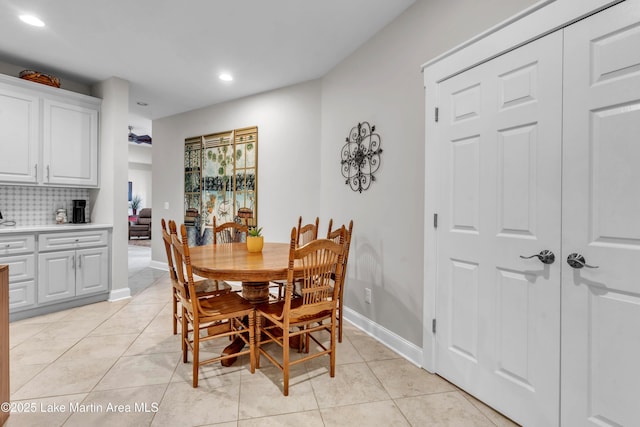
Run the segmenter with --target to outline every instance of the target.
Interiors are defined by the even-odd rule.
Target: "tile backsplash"
[[[64,207],[67,211],[67,217],[71,220],[72,199],[87,199],[86,217],[88,222],[90,217],[89,194],[89,189],[79,188],[59,188],[15,186],[0,185],[0,210],[5,220],[15,220],[18,226],[31,226],[55,224],[55,214],[57,209]]]

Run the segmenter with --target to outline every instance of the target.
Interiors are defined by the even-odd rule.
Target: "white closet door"
[[[494,59],[445,81],[438,86],[439,122],[437,126],[440,157],[440,189],[438,239],[436,370],[441,375],[518,422],[528,426],[558,426],[560,362],[560,249],[561,193],[562,35],[557,32]],[[520,257],[538,254],[545,249],[556,253],[555,263],[545,264],[535,257],[524,259]]]
[[[640,426],[640,253],[640,1],[628,1],[566,28],[565,37],[563,205],[563,254],[562,303],[562,426]],[[578,253],[584,256],[586,263],[600,268],[571,268],[565,260],[570,253]]]

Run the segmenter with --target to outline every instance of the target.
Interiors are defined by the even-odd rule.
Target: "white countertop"
[[[66,231],[76,231],[96,229],[102,229],[106,228],[111,229],[113,226],[109,224],[91,223],[77,224],[66,223],[64,224],[50,224],[42,225],[20,226],[8,226],[0,225],[0,234],[47,232]]]

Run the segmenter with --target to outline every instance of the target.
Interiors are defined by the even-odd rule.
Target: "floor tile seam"
[[[431,393],[426,393],[417,395],[397,397],[398,398],[392,398],[395,404],[403,415],[403,417],[407,418],[407,416],[401,409],[397,402],[397,401],[401,400],[412,399],[425,396],[429,396],[451,394],[458,394],[469,403],[470,403],[477,412],[479,414],[487,421],[490,425],[498,427],[497,425],[475,405],[468,399],[464,395],[464,393],[461,393],[460,390],[450,390],[446,391],[443,391]]]
[[[90,392],[97,392],[113,390],[132,388],[137,387],[141,386],[124,387],[120,387],[105,389],[97,390],[96,388],[105,378],[113,369],[116,364],[125,356],[121,355],[116,357],[114,361],[108,369],[104,373],[100,378],[93,386]],[[162,383],[150,384],[144,384],[147,385],[156,385],[165,384],[161,382]],[[171,378],[168,379],[167,386],[171,382]],[[174,373],[176,368],[174,366]]]
[[[108,361],[113,360],[112,366],[119,360],[122,355],[118,356],[114,355],[115,356],[100,356],[92,357],[93,362],[94,361],[103,361],[107,362]],[[59,360],[65,355],[62,355],[57,361],[59,361],[59,363],[63,363],[68,364],[77,363],[78,358],[71,357],[65,358],[67,359]],[[52,362],[52,363],[47,366],[51,366],[54,362]]]
[[[311,387],[317,410],[320,411],[320,416],[324,426],[326,424],[325,423],[320,410],[320,404],[316,390],[313,379],[309,371],[309,364],[304,364],[306,374]],[[325,375],[329,375],[328,371]],[[316,358],[319,359],[321,358]]]
[[[353,362],[353,364],[358,363],[363,363],[371,373],[381,387],[381,388],[387,396],[388,399],[373,400],[366,402],[359,402],[361,403],[365,403],[381,401],[393,400],[390,394],[378,377],[375,374],[369,365],[365,362]],[[326,407],[321,407],[316,392],[316,390],[313,384],[312,377],[308,377],[311,382],[311,385],[315,400],[317,405],[320,410],[325,409],[352,405],[358,403],[352,403],[344,405],[337,405]],[[340,366],[344,366],[348,364],[337,365],[336,363],[336,367]],[[304,367],[307,368],[307,374],[309,374],[308,367],[306,366]],[[329,375],[328,371],[325,375]]]
[[[171,302],[167,301],[158,312],[142,331],[141,333],[142,333],[147,330],[152,323],[161,316],[162,316],[165,309]],[[166,323],[168,326],[172,326],[171,325],[170,319],[171,320],[173,316],[173,311],[168,319],[170,321]],[[180,329],[177,334],[175,335],[180,335]],[[171,330],[171,334],[173,335],[173,333]]]
[[[73,414],[73,412],[69,411],[67,416],[62,423],[61,426],[64,426],[69,420]],[[82,401],[83,403],[89,394],[90,393],[88,393],[87,393]]]
[[[275,414],[268,415],[264,415],[253,417],[237,418],[236,423],[241,421],[256,420],[268,420],[272,418],[282,416],[294,414],[303,414],[307,413],[316,412],[321,416],[321,410],[318,408],[313,409],[298,411],[286,412]],[[323,421],[323,425],[327,425]]]
[[[358,355],[362,358],[362,360],[366,362],[368,361],[366,357],[366,355],[361,352],[356,344],[352,341],[350,336],[348,334],[344,334],[343,339],[347,339],[356,351]],[[365,333],[364,338],[367,338],[372,339],[377,342],[379,342],[376,338]],[[386,359],[379,359],[382,360],[388,360]]]
[[[481,410],[474,401],[470,399],[471,395],[469,395],[461,389],[460,389],[456,391],[467,401],[481,414],[488,420],[491,425],[498,427],[498,425]],[[505,418],[508,418],[504,415],[496,411],[499,415]],[[485,404],[486,406],[495,411],[494,409]]]
[[[169,379],[169,380],[166,384],[165,388],[159,401],[158,407],[161,407],[168,390],[169,387],[172,383],[173,376],[175,375],[178,368],[179,364],[180,361],[178,361]],[[159,411],[158,411],[153,414],[153,415],[149,423],[149,426],[153,425],[153,422]]]
[[[393,398],[388,399],[375,400],[363,402],[359,402],[351,403],[343,405],[338,405],[329,407],[319,408],[320,414],[322,418],[322,412],[326,410],[330,410],[336,408],[343,408],[354,407],[358,406],[372,403],[391,402],[393,405],[407,422],[408,425],[413,425],[409,421],[396,402]],[[324,423],[324,417],[323,420]]]
[[[401,415],[406,421],[408,426],[413,426],[413,425],[406,414],[404,413],[398,404],[397,405],[396,399],[392,398],[392,403],[393,401],[394,406],[398,411]]]
[[[240,414],[241,410],[241,406],[240,401],[241,403],[241,397],[243,382],[243,373],[240,373],[239,378],[238,393],[237,402],[236,421],[236,425],[242,419]],[[255,373],[251,374],[255,376]],[[256,370],[257,372],[257,367]]]
[[[370,362],[377,362],[380,360],[375,360],[371,361],[366,361],[364,362],[371,373],[378,382],[379,383],[381,387],[389,397],[391,399],[393,399],[393,396],[391,394],[390,390],[386,387],[384,383],[378,376],[375,372],[375,370],[370,366]],[[392,359],[384,359],[387,360],[394,360]]]
[[[88,336],[100,326],[104,321],[102,321],[92,328],[87,330],[80,338],[80,340]],[[77,321],[69,321],[60,320],[53,322],[49,322],[48,325],[51,326],[60,323],[76,324],[79,322]],[[34,338],[40,333],[44,332],[44,329],[36,334],[30,338]]]
[[[325,410],[329,410],[337,408],[343,408],[347,407],[373,403],[387,402],[391,402],[395,403],[391,397],[384,399],[375,399],[355,402],[351,402],[343,404],[339,404],[328,406],[319,406],[319,410],[321,411]]]
[[[34,402],[43,400],[47,400],[66,397],[66,396],[81,395],[85,395],[81,402],[83,402],[89,394],[91,392],[83,391],[84,392],[66,393],[64,394],[50,395],[34,397],[30,397],[22,399],[11,399],[11,403],[24,402]]]
[[[47,362],[47,367],[43,368],[36,376],[26,383],[16,391],[16,393],[18,392],[25,386],[29,383],[38,375],[44,370],[60,359],[66,354],[74,347],[83,339],[85,338],[99,326],[94,327],[91,331],[90,329],[83,337],[77,338],[75,342],[68,347],[57,357],[53,360],[48,363]]]

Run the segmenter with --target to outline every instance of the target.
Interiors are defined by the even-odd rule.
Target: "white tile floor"
[[[167,274],[143,266],[129,280],[138,284],[139,290],[129,301],[104,302],[10,323],[11,396],[15,407],[23,410],[11,414],[6,426],[222,426],[465,426],[514,426],[512,422],[437,376],[418,368],[353,326],[347,325],[343,342],[338,345],[336,377],[331,379],[328,374],[328,358],[321,358],[295,367],[291,373],[290,396],[283,397],[281,373],[263,358],[260,369],[253,375],[248,370],[248,357],[241,358],[231,367],[209,365],[201,369],[199,389],[191,388],[191,363],[182,364],[179,337],[171,335],[170,285]],[[220,352],[221,346],[207,349]]]

